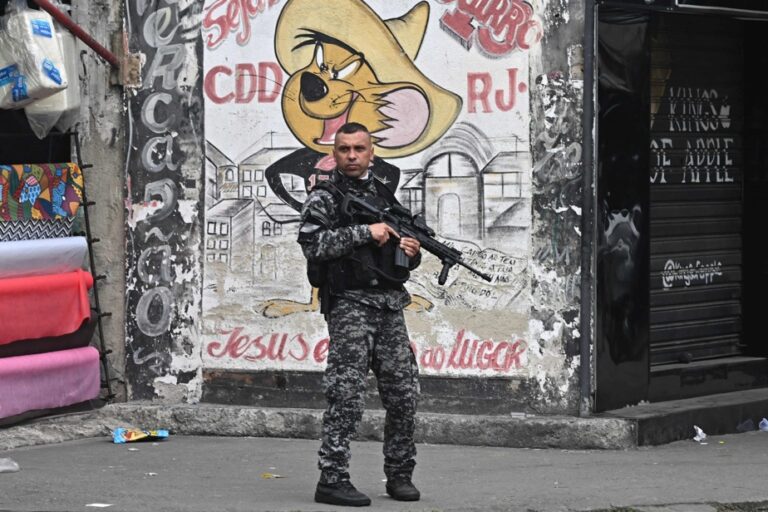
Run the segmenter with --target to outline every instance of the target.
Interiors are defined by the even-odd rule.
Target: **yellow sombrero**
[[[423,0],[401,17],[383,20],[361,0],[289,0],[281,12],[275,31],[275,51],[280,64],[290,75],[306,67],[313,58],[314,48],[310,45],[294,48],[302,41],[296,37],[312,32],[317,32],[334,38],[361,52],[382,83],[409,82],[420,88],[426,95],[430,111],[430,118],[426,127],[420,136],[403,151],[403,155],[415,153],[429,146],[446,132],[458,115],[462,102],[459,96],[439,86],[426,77],[413,63],[420,49],[426,30],[429,14],[429,4]]]

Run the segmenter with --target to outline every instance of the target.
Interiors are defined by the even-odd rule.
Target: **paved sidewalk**
[[[419,503],[398,503],[383,494],[381,442],[353,443],[352,482],[373,498],[373,505],[362,510],[479,511],[530,511],[596,510],[624,506],[656,511],[715,512],[715,503],[762,502],[768,499],[768,432],[753,432],[707,438],[706,446],[687,440],[657,447],[622,450],[575,450],[478,447],[420,444],[415,481],[424,495]],[[173,436],[163,442],[114,445],[107,436],[0,452],[0,458],[10,457],[22,467],[19,473],[0,473],[0,510],[25,511],[85,511],[98,509],[87,505],[106,504],[105,510],[139,512],[154,511],[325,511],[341,509],[312,502],[317,477],[316,462],[317,441],[299,439]],[[764,505],[727,510],[768,510]],[[282,478],[268,478],[268,473]]]

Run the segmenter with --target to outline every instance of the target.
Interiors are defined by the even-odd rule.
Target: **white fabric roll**
[[[5,242],[0,242],[0,278],[21,277],[42,275],[69,272],[86,267],[87,243],[84,236]]]

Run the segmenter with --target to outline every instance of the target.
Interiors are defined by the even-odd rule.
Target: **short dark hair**
[[[345,134],[352,134],[360,132],[364,132],[370,136],[370,132],[366,126],[360,123],[354,122],[349,122],[342,125],[337,131],[337,135],[338,133]]]

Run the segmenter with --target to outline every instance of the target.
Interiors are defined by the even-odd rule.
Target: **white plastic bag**
[[[67,89],[62,94],[66,94],[65,107],[55,127],[64,133],[72,128],[79,119],[80,115],[81,98],[80,83],[78,72],[79,42],[70,31],[62,27],[59,31],[63,56],[64,56],[65,66],[69,82]]]
[[[35,100],[47,97],[67,88],[68,82],[60,45],[51,16],[44,11],[38,11],[28,8],[25,1],[18,1],[8,6],[8,11],[0,23],[0,108],[12,109],[21,108]]]
[[[43,139],[55,125],[60,131],[65,132],[74,125],[79,116],[80,98],[80,92],[77,68],[77,44],[74,36],[64,27],[54,21],[67,76],[70,80],[67,88],[48,97],[31,103],[24,108],[31,128],[38,138]],[[61,4],[57,1],[52,1],[53,5],[63,11],[67,11],[68,7]]]

